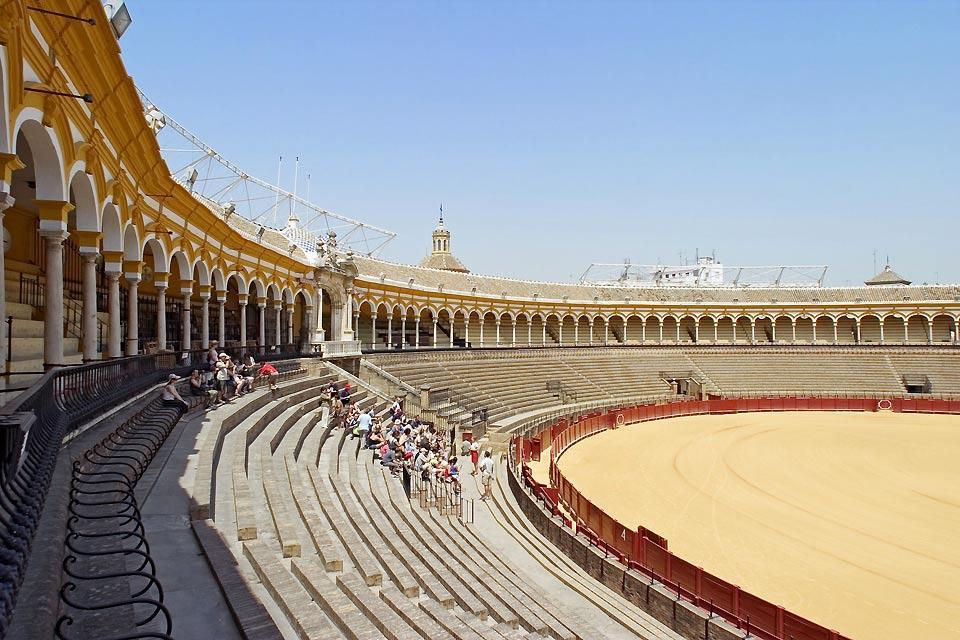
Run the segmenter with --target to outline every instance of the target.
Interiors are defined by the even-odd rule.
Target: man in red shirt
[[[269,363],[264,363],[259,370],[259,377],[268,379],[271,396],[276,397],[278,390],[277,386],[279,374],[277,369]]]

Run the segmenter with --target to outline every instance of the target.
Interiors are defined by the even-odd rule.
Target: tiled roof
[[[942,285],[831,287],[813,288],[649,287],[602,286],[531,281],[450,271],[430,267],[405,265],[357,255],[355,261],[360,273],[358,285],[362,287],[364,280],[374,283],[387,282],[429,291],[456,292],[496,297],[578,302],[617,302],[638,303],[643,302],[728,303],[733,304],[756,303],[809,303],[813,304],[854,302],[953,301],[960,299],[960,285]]]

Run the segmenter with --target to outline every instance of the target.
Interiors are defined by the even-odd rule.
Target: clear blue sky
[[[831,264],[830,285],[857,283],[871,275],[874,248],[914,282],[960,282],[960,2],[336,2],[127,0],[134,22],[121,43],[128,70],[151,98],[217,150],[255,175],[274,180],[278,154],[301,157],[301,174],[312,173],[311,199],[322,206],[400,233],[382,256],[414,264],[427,252],[439,202],[443,205],[455,252],[474,272],[567,281],[594,262],[655,263],[714,249],[725,264]]]

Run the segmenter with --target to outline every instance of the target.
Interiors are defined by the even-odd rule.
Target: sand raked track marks
[[[674,418],[634,424],[590,437],[568,449],[559,462],[562,473],[579,491],[625,526],[643,525],[666,537],[675,554],[761,597],[858,640],[879,638],[960,639],[960,416],[917,414],[826,412],[775,412]]]

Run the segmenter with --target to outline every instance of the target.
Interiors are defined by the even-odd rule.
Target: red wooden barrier
[[[563,501],[573,513],[580,528],[592,543],[621,558],[645,573],[654,576],[692,601],[715,612],[741,628],[746,626],[748,617],[752,634],[759,638],[774,640],[786,638],[797,640],[847,640],[836,633],[740,589],[669,552],[666,539],[641,526],[634,531],[626,528],[578,492],[551,461],[551,478],[555,488],[538,485],[528,467],[522,466],[522,480],[548,502]],[[545,433],[531,439],[516,438],[511,441],[522,460],[539,459],[544,438],[552,442],[551,456],[553,460],[578,439],[618,426],[618,416],[622,416],[621,424],[685,415],[758,411],[877,411],[878,398],[860,398],[774,397],[726,399],[711,397],[710,400],[641,405],[621,410],[598,411],[584,415],[575,423],[563,420],[544,428]],[[916,398],[886,400],[893,412],[960,413],[960,401]]]

